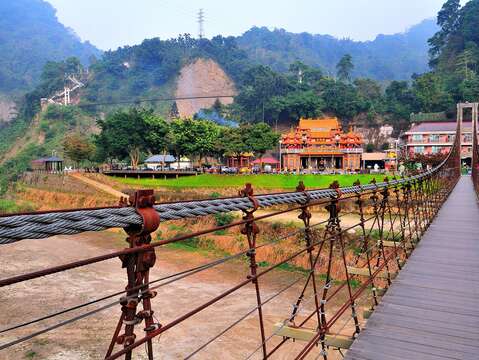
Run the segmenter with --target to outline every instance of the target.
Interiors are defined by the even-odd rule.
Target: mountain
[[[18,93],[32,88],[38,82],[44,64],[48,61],[61,60],[73,56],[79,58],[84,64],[88,64],[91,56],[101,56],[101,51],[88,42],[82,42],[74,32],[60,23],[56,16],[56,10],[48,3],[42,0],[0,0],[0,93]]]
[[[328,35],[315,35],[307,33],[294,34],[282,29],[278,29],[271,31],[264,27],[254,27],[241,36],[237,38],[238,45],[247,52],[249,57],[253,60],[269,66],[278,71],[286,71],[291,63],[299,61],[311,66],[315,66],[332,75],[336,73],[336,65],[344,54],[348,54],[352,56],[355,67],[353,77],[367,77],[382,81],[395,80],[409,80],[412,74],[428,71],[428,40],[439,30],[434,20],[430,19],[412,27],[407,32],[391,35],[378,35],[375,40],[362,42],[348,39],[338,39]]]

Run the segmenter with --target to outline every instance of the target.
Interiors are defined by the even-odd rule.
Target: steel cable
[[[200,272],[219,265],[231,260],[239,258],[247,254],[249,250],[246,250],[239,253],[190,269],[163,277],[137,287],[138,288],[142,288],[166,280],[173,278],[174,279],[156,286],[150,287],[149,290],[154,290]],[[30,325],[91,305],[125,293],[127,290],[123,290],[70,308],[66,309],[26,322],[0,330],[0,334]],[[259,245],[255,247],[255,250],[272,245],[306,230],[306,228],[302,228],[279,237],[271,241]],[[30,335],[20,339],[0,346],[0,350],[14,345],[32,338]],[[90,313],[84,313],[92,315],[120,303],[119,300],[102,307],[97,312],[97,308]],[[51,330],[58,328],[58,324],[33,334],[40,335]],[[310,227],[318,226],[326,222],[324,221],[311,225]],[[73,319],[79,320],[85,317],[84,316],[74,317]],[[65,325],[71,323],[67,321],[63,324]],[[141,290],[140,295],[143,293]]]
[[[123,228],[134,225],[142,225],[142,220],[133,207],[116,207],[110,208],[68,211],[6,216],[0,216],[0,244],[7,244],[26,239],[40,239],[58,235],[71,235],[89,231],[99,231],[118,227]],[[164,221],[209,215],[226,212],[247,210],[252,207],[251,201],[244,197],[159,204],[153,206],[160,215],[160,220]],[[302,204],[308,200],[308,196],[313,200],[329,199],[338,195],[335,189],[323,189],[307,191],[307,195],[302,192],[295,192],[261,195],[255,196],[261,208],[279,205],[285,205]],[[340,188],[342,194],[351,194],[395,186],[421,179],[431,175],[433,169],[422,174],[388,182]]]
[[[249,316],[253,314],[255,311],[259,309],[259,306],[256,306],[247,313],[238,319],[223,330],[205,343],[188,355],[183,359],[189,359],[205,348],[210,344],[227,332]],[[294,281],[284,288],[261,303],[261,306],[265,305],[289,289],[303,279],[299,278]]]

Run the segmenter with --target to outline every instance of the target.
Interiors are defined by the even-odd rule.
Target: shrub
[[[217,192],[214,192],[209,195],[211,199],[217,199],[221,197],[221,194]]]
[[[219,213],[214,215],[216,224],[218,226],[225,226],[230,224],[235,220],[235,216],[233,214],[229,213]]]

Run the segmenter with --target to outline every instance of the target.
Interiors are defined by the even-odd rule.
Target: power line
[[[177,101],[183,100],[206,99],[228,98],[232,98],[236,96],[235,94],[231,94],[227,95],[222,95],[188,96],[177,97],[163,98],[154,98],[142,99],[126,100],[122,100],[107,102],[85,103],[78,104],[77,107],[101,106],[111,105],[132,104],[151,102]]]

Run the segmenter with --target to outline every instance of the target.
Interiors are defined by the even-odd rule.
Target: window
[[[472,142],[472,134],[464,134],[464,142]]]
[[[429,135],[429,141],[432,142],[437,142],[441,139],[440,138],[438,134],[433,134]]]
[[[425,153],[424,152],[424,146],[416,146],[418,147],[414,147],[414,153],[421,154]]]
[[[421,134],[414,134],[412,137],[413,141],[422,141],[423,139],[423,135]]]
[[[437,146],[432,146],[432,154],[435,154],[440,153],[441,149],[441,147]]]

